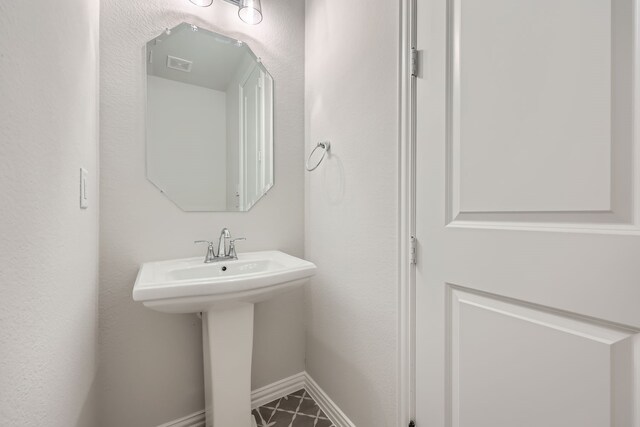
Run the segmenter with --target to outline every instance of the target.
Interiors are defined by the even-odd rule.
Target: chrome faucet
[[[193,243],[206,243],[208,246],[204,262],[209,263],[217,262],[225,260],[234,260],[238,258],[235,247],[235,242],[241,240],[245,240],[245,238],[239,238],[231,239],[231,234],[227,228],[223,228],[220,234],[217,254],[215,251],[214,242],[206,240],[198,240]]]
[[[217,256],[220,257],[227,257],[229,254],[227,248],[227,239],[230,239],[231,236],[229,231],[226,227],[221,230],[221,232],[219,238],[218,245],[218,249]]]

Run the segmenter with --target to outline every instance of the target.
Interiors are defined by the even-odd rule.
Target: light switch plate
[[[88,177],[88,171],[81,167],[80,172],[80,207],[83,209],[87,209],[88,207],[87,181]]]

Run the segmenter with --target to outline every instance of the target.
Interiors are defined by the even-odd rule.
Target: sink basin
[[[145,263],[141,267],[133,289],[133,299],[157,311],[172,313],[188,313],[205,312],[209,310],[239,303],[256,303],[267,299],[301,284],[303,280],[315,274],[316,266],[312,263],[289,255],[279,251],[264,251],[238,254],[238,259],[205,264],[202,257]]]
[[[202,313],[203,355],[204,362],[206,427],[251,427],[257,425],[251,414],[251,371],[253,338],[254,304],[301,285],[311,276],[315,274],[316,266],[312,263],[278,251],[264,251],[239,254],[237,260],[222,261],[206,264],[203,257],[144,263],[140,268],[133,290],[133,299],[154,310],[169,313]]]

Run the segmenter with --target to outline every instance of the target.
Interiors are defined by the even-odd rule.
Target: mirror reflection
[[[183,23],[148,42],[146,47],[147,59],[147,178],[184,211],[247,211],[273,186],[273,79],[260,61],[245,43],[203,29],[187,23]]]

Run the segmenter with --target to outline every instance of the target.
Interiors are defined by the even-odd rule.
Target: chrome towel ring
[[[316,146],[311,152],[307,160],[306,165],[306,170],[308,171],[312,171],[316,169],[322,162],[325,156],[330,149],[330,142],[326,141],[327,142],[318,142]],[[309,164],[310,161],[313,155],[320,147],[323,150],[322,155],[316,164],[312,168]]]

